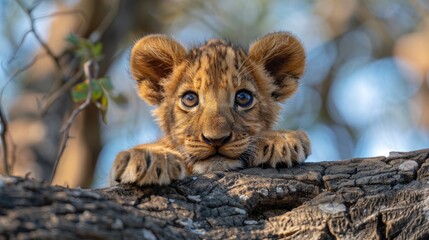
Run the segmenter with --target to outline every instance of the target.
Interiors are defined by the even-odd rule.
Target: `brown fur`
[[[289,167],[296,163],[303,162],[310,153],[310,143],[305,133],[301,131],[274,131],[270,129],[277,119],[280,108],[278,102],[286,100],[297,90],[299,79],[305,70],[305,53],[299,41],[288,33],[280,32],[270,34],[258,40],[250,46],[248,53],[222,40],[214,39],[205,44],[187,51],[181,45],[170,38],[162,35],[150,35],[139,40],[132,49],[131,60],[131,73],[138,83],[138,94],[149,103],[159,106],[154,113],[165,136],[159,142],[140,145],[130,150],[121,152],[115,160],[111,175],[112,182],[135,183],[139,185],[154,184],[168,184],[171,180],[180,179],[188,174],[212,171],[225,171],[251,166],[267,165],[273,167],[284,165]],[[245,108],[238,106],[234,101],[237,92],[244,89],[252,93],[254,99],[253,104]],[[198,95],[198,105],[191,108],[184,105],[180,98],[190,90]]]

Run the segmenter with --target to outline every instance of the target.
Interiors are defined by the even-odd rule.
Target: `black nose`
[[[215,148],[218,148],[226,144],[230,141],[232,137],[232,133],[231,133],[227,136],[226,136],[219,138],[208,138],[203,135],[205,134],[202,134],[202,138],[206,143]]]

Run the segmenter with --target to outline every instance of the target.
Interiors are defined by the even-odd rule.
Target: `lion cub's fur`
[[[305,70],[305,52],[299,41],[288,33],[279,32],[266,35],[252,44],[247,52],[242,49],[222,40],[214,39],[188,51],[181,45],[169,37],[162,35],[149,35],[139,40],[133,47],[130,60],[131,72],[138,85],[139,95],[149,103],[158,106],[154,113],[165,136],[158,142],[140,145],[118,154],[111,171],[111,182],[134,183],[139,185],[156,184],[167,184],[176,179],[180,179],[189,174],[211,171],[227,171],[252,166],[266,165],[273,167],[280,165],[291,167],[294,163],[303,162],[310,153],[310,141],[303,131],[276,131],[270,130],[277,119],[280,108],[279,103],[287,99],[297,91],[299,79]],[[235,101],[237,92],[245,90],[253,97],[252,105],[245,109],[238,106]],[[191,91],[199,98],[197,106],[189,107],[183,105],[182,97]]]

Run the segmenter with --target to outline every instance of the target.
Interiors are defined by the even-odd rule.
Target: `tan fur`
[[[138,84],[139,95],[149,103],[159,107],[153,112],[166,136],[156,143],[140,145],[118,155],[112,168],[111,183],[134,183],[139,185],[156,184],[169,184],[172,180],[180,179],[189,174],[213,171],[225,171],[248,167],[264,165],[275,167],[282,165],[290,167],[297,163],[303,162],[310,153],[310,141],[303,131],[276,131],[270,130],[277,119],[280,108],[278,102],[286,100],[297,90],[299,79],[305,70],[305,53],[299,41],[288,33],[280,32],[267,35],[251,45],[248,53],[222,40],[213,39],[200,46],[187,51],[181,45],[170,38],[162,35],[150,35],[139,40],[132,49],[131,60],[131,72]],[[244,89],[252,94],[254,100],[251,105],[243,107],[235,103],[236,93]],[[193,107],[185,106],[181,98],[190,91],[198,95],[198,104]]]

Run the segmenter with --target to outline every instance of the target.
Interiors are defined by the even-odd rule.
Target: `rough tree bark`
[[[389,157],[366,158],[332,162],[309,163],[289,169],[267,169],[255,168],[232,172],[219,172],[190,177],[164,187],[147,187],[119,186],[111,188],[90,190],[64,188],[26,179],[10,177],[0,177],[0,239],[35,239],[76,239],[80,238],[113,239],[258,239],[266,238],[283,239],[429,239],[429,148],[419,151],[403,153],[391,153]]]

